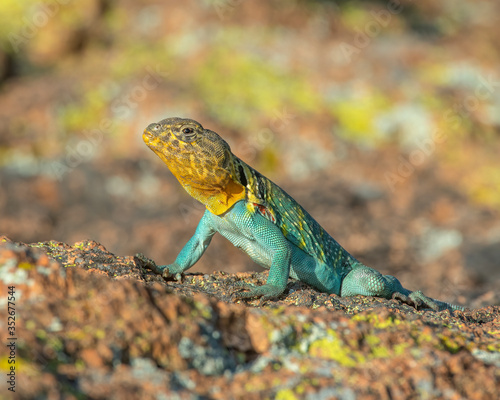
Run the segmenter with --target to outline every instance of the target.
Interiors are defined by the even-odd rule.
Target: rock
[[[4,334],[9,310],[14,311],[12,348],[1,346],[0,354],[4,360],[15,359],[15,394],[24,399],[37,397],[132,398],[140,393],[140,398],[235,398],[292,397],[390,398],[442,397],[496,399],[500,389],[498,363],[500,351],[500,306],[450,314],[446,312],[419,311],[391,300],[365,297],[345,298],[319,293],[298,282],[293,282],[294,292],[260,306],[258,301],[235,304],[231,301],[230,290],[238,280],[262,282],[264,274],[187,274],[183,283],[166,281],[137,265],[134,257],[120,257],[108,252],[101,244],[91,241],[79,242],[72,246],[54,241],[27,245],[0,236],[0,276],[4,305],[10,290],[14,299],[10,309],[2,306],[0,313]],[[18,379],[21,372],[29,374],[30,380]]]

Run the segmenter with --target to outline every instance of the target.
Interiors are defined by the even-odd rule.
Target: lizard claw
[[[420,291],[415,291],[407,295],[400,292],[393,292],[392,298],[414,307],[418,309],[423,306],[430,308],[435,311],[439,311],[439,307],[437,303],[432,299],[426,296]]]
[[[251,290],[257,287],[256,285],[240,281],[239,282],[235,282],[231,284],[233,288],[237,289],[235,291],[235,292],[239,292],[243,290]]]
[[[261,297],[261,305],[267,300],[276,298],[282,294],[284,290],[280,287],[268,284],[265,284],[261,286],[255,286],[250,284],[242,283],[237,285],[241,287],[237,290],[248,290],[248,292],[244,292],[234,293],[233,296],[234,299],[243,299],[257,297]]]
[[[256,287],[255,285],[239,281],[240,282],[236,282],[232,283],[232,288],[236,289],[232,292],[231,299],[234,302],[239,299],[244,298],[245,293],[240,293],[245,290],[252,291]]]
[[[134,256],[134,261],[142,267],[150,270],[158,274],[159,273],[158,268],[155,262],[151,259],[147,257],[142,253],[136,253]]]
[[[182,277],[181,273],[172,274],[169,269],[169,266],[159,266],[151,259],[147,257],[141,253],[137,253],[134,257],[141,265],[141,266],[150,270],[157,274],[162,276],[166,280],[167,280],[173,277],[178,281],[182,281]]]

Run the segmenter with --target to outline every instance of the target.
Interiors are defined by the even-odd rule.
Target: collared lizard
[[[464,308],[426,297],[422,292],[405,289],[396,278],[390,275],[384,275],[372,268],[365,266],[351,255],[316,222],[293,198],[277,185],[234,155],[229,146],[219,135],[191,119],[168,118],[156,123],[150,124],[143,133],[143,139],[148,147],[162,159],[187,192],[206,206],[206,210],[194,234],[181,251],[173,264],[160,266],[142,256],[149,268],[166,278],[173,276],[179,278],[181,273],[192,267],[200,258],[210,243],[214,234],[218,232],[234,245],[248,254],[253,261],[270,270],[267,282],[262,286],[241,285],[249,291],[235,293],[236,298],[262,297],[263,300],[277,297],[285,291],[289,276],[304,282],[323,292],[345,296],[363,295],[397,299],[414,307],[426,307],[436,310],[462,310]]]

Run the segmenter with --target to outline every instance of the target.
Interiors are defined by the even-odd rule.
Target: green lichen
[[[403,342],[395,345],[392,348],[393,351],[396,356],[401,355],[406,353],[408,348],[410,347],[410,343]]]
[[[27,320],[25,324],[25,328],[29,331],[30,331],[34,330],[36,326],[36,322],[30,319],[28,320]]]
[[[263,58],[228,47],[222,46],[213,48],[206,58],[206,62],[195,78],[195,82],[209,112],[226,125],[239,129],[253,127],[255,116],[261,116],[270,121],[275,119],[285,109],[293,115],[293,110],[298,110],[302,114],[317,111],[321,104],[320,100],[316,92],[304,76],[285,71],[281,68],[276,67]]]
[[[352,317],[352,321],[359,321],[368,322],[376,328],[384,330],[390,327],[398,326],[403,323],[401,320],[396,317],[397,316],[392,314],[387,317],[383,319],[377,314],[357,314]]]
[[[84,361],[80,359],[78,360],[76,360],[74,365],[77,370],[78,371],[82,372],[86,370],[87,368],[87,367]]]
[[[47,336],[47,332],[46,331],[42,329],[38,329],[36,333],[36,337],[41,340],[46,340]]]
[[[58,338],[60,337],[50,336],[47,341],[47,345],[55,351],[58,352],[62,351],[64,349],[64,345],[62,339]]]
[[[249,382],[245,383],[245,391],[252,393],[253,392],[260,392],[267,389],[267,384],[262,380],[252,380]],[[278,383],[281,384],[281,382]]]
[[[370,347],[377,346],[380,342],[381,341],[379,337],[378,336],[366,334],[363,339]]]
[[[417,329],[410,331],[410,336],[414,339],[415,343],[420,346],[425,343],[434,343],[436,342],[436,338],[431,334],[421,330],[415,330]]]
[[[139,353],[135,355],[140,357],[141,353],[143,354],[149,352],[151,349],[151,343],[150,338],[146,338],[139,336],[138,336],[134,338],[134,343],[137,347],[139,351]]]
[[[22,371],[22,373],[27,375],[33,372],[33,368],[30,368],[32,364],[32,360],[27,359],[17,354],[15,360],[15,364],[9,364],[9,356],[4,356],[0,357],[0,371],[5,371],[6,372],[10,371],[10,366],[15,366],[17,371]]]
[[[296,396],[293,390],[286,388],[288,389],[280,389],[276,394],[275,399],[278,400],[297,400],[300,398]]]
[[[500,193],[498,189],[500,186],[500,169],[498,168],[498,164],[493,164],[477,167],[474,171],[469,173],[468,179],[464,179],[463,186],[471,199],[477,203],[487,205],[496,209],[500,208]]]
[[[22,262],[18,264],[18,268],[26,270],[30,270],[34,268],[34,265],[32,263],[26,262]]]
[[[378,116],[390,108],[391,102],[382,94],[372,89],[366,90],[355,93],[350,98],[342,98],[332,103],[331,110],[332,115],[337,118],[339,126],[337,131],[339,135],[346,139],[360,144],[371,145],[378,145],[383,143],[387,139],[377,127],[376,122]]]
[[[79,329],[77,330],[68,331],[66,334],[66,337],[71,340],[80,341],[84,339],[89,335],[82,330]]]
[[[457,337],[452,337],[441,334],[438,335],[440,342],[441,348],[442,348],[453,354],[457,353],[459,351],[464,348],[462,341],[461,338]]]
[[[395,351],[394,349],[390,349],[384,346],[380,345],[381,340],[378,336],[374,335],[365,335],[363,339],[365,343],[370,347],[370,353],[369,358],[374,359],[387,358],[391,356]]]
[[[440,63],[436,63],[432,58],[431,61],[419,63],[419,66],[415,68],[415,72],[416,78],[424,84],[429,84],[438,86],[442,86],[446,85],[449,80],[449,66]]]
[[[210,320],[212,317],[213,310],[208,306],[200,302],[196,301],[195,301],[191,304],[195,307],[191,310],[191,315],[194,316],[200,316],[206,320]]]
[[[319,339],[312,342],[309,347],[308,352],[309,356],[332,360],[333,360],[344,366],[353,367],[366,361],[365,357],[359,351],[354,351],[343,342],[335,331],[331,329],[327,329],[328,336]]]
[[[102,120],[106,117],[108,105],[112,99],[112,94],[109,89],[104,83],[93,87],[85,88],[82,96],[78,102],[69,103],[59,110],[59,123],[65,132],[82,132],[88,129],[92,129],[99,125]]]
[[[297,385],[295,389],[296,393],[300,395],[304,393],[306,389],[307,383],[308,382],[302,382],[298,385]]]
[[[28,42],[23,34],[22,29],[26,29],[31,20],[34,11],[34,6],[40,3],[38,0],[26,0],[22,1],[12,0],[3,0],[0,3],[0,47],[9,51],[15,50],[12,46],[20,40],[24,43]],[[31,26],[30,29],[37,29],[37,26]]]
[[[42,248],[47,246],[51,248],[59,248],[61,246],[60,243],[54,240],[50,240],[50,241],[44,243],[40,243]]]
[[[138,77],[132,80],[135,84],[141,85],[145,88],[153,87],[153,90],[163,82],[179,73],[177,69],[182,67],[182,63],[180,63],[178,57],[175,57],[169,47],[166,47],[164,40],[149,41],[145,42],[140,40],[132,40],[122,44],[124,45],[117,54],[116,62],[110,65],[110,75],[116,81],[122,80],[127,81],[131,80],[131,77]],[[143,79],[147,77],[147,84],[143,85]]]
[[[500,352],[500,342],[496,343],[487,345],[487,350],[491,352]]]
[[[373,20],[373,16],[366,10],[353,4],[348,3],[343,4],[342,11],[342,18],[343,24],[347,27],[353,30],[357,29],[361,26],[366,26],[366,24]]]
[[[106,333],[105,331],[101,329],[97,329],[97,331],[96,331],[94,336],[96,337],[94,338],[100,339],[100,340],[105,338],[106,337]]]
[[[4,356],[0,358],[0,371],[5,372],[5,371],[9,371],[11,366],[8,361],[10,361],[9,360],[8,356]]]

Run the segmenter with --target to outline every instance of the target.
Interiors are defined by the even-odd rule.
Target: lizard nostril
[[[156,123],[153,123],[147,126],[146,130],[151,132],[152,131],[158,131],[160,128],[160,124]]]

